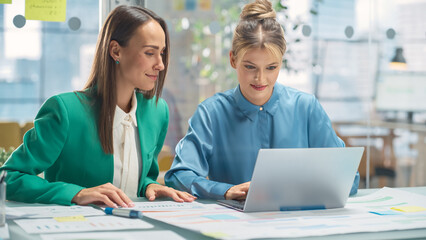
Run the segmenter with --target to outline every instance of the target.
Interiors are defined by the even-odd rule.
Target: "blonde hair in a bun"
[[[272,3],[267,0],[258,0],[258,1],[246,5],[243,9],[240,15],[240,20],[257,19],[271,18],[275,19],[276,17],[276,13],[274,9],[272,7]]]
[[[240,15],[240,21],[235,29],[233,38],[231,51],[234,58],[239,62],[248,50],[255,48],[264,48],[270,51],[273,55],[277,57],[277,60],[281,61],[286,49],[286,42],[284,36],[284,32],[281,26],[276,19],[276,13],[272,7],[271,1],[265,0],[256,0],[255,2],[245,5]]]

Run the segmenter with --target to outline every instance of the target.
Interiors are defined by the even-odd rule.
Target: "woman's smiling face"
[[[119,75],[126,85],[143,90],[148,91],[154,88],[160,71],[164,70],[164,64],[162,60],[162,55],[166,46],[165,39],[165,34],[159,23],[152,20],[141,26],[137,30],[130,40],[127,46],[121,48],[121,54],[119,66]]]
[[[241,91],[244,97],[253,104],[260,106],[266,103],[270,98],[272,94],[274,86],[279,74],[281,66],[281,61],[273,54],[265,48],[253,48],[248,50],[243,56],[242,59],[238,59],[230,53],[232,67],[236,69]]]

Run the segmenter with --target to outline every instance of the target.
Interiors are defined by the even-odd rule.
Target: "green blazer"
[[[97,118],[99,110],[90,103],[90,98],[81,93],[71,92],[53,96],[43,104],[34,121],[34,127],[25,134],[22,145],[18,147],[0,169],[9,172],[6,178],[7,188],[7,200],[34,203],[50,203],[66,205],[71,205],[72,198],[83,189],[98,186],[113,181],[114,162],[112,154],[105,154],[99,140],[97,128]],[[142,159],[142,169],[139,184],[138,196],[144,196],[147,185],[155,183],[159,172],[157,157],[162,148],[167,130],[169,118],[168,106],[164,100],[160,98],[157,105],[154,98],[146,100],[141,93],[137,93],[137,108],[136,113]],[[44,171],[44,179],[36,176]]]

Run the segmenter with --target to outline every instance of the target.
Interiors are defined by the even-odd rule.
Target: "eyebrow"
[[[256,64],[251,62],[252,61],[245,60],[241,62],[243,62],[248,63],[253,65],[257,65]],[[275,62],[268,64],[269,65],[279,64],[277,63],[279,62]]]
[[[153,48],[158,50],[161,48],[159,46],[153,45],[146,45],[142,46],[145,48],[146,47]],[[163,48],[163,49],[164,50],[166,47]]]

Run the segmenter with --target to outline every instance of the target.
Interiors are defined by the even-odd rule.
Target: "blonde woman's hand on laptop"
[[[234,186],[229,189],[228,190],[225,194],[225,199],[228,200],[245,200],[249,189],[250,185],[251,182],[247,182],[237,185]]]

